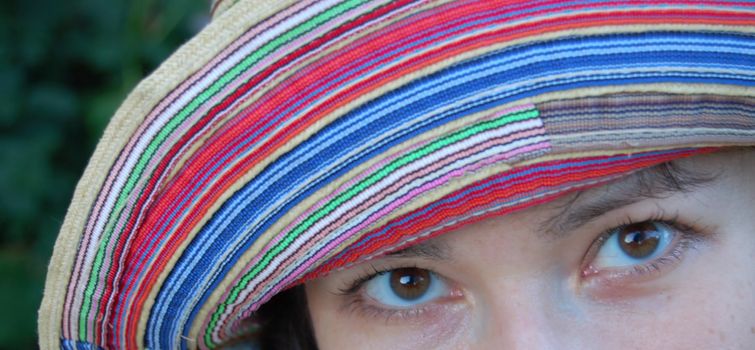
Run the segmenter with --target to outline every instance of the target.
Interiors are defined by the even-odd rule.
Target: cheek
[[[600,344],[599,348],[625,348],[629,345],[639,348],[702,349],[755,349],[755,268],[753,264],[755,253],[755,234],[752,229],[740,230],[730,229],[718,241],[691,254],[679,270],[652,293],[623,303],[595,304],[591,305],[588,313],[591,319],[578,331],[593,345]]]
[[[592,327],[583,328],[580,335],[589,348],[688,349],[755,349],[755,334],[752,334],[755,320],[751,312],[755,307],[753,303],[736,304],[729,299],[730,295],[719,294],[718,297],[711,297],[708,290],[699,290],[685,295],[660,294],[651,301],[643,300],[646,304],[660,305],[656,310],[631,304],[605,312],[591,320]]]

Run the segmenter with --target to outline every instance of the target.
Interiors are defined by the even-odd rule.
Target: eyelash
[[[661,273],[663,269],[681,261],[685,253],[708,236],[708,229],[679,221],[678,213],[669,217],[665,212],[660,209],[640,221],[628,216],[621,223],[601,232],[591,245],[583,258],[581,269],[583,279],[600,279],[600,271],[596,272],[596,276],[586,272],[599,250],[616,231],[627,226],[647,222],[661,223],[674,230],[676,235],[672,244],[672,248],[662,256],[644,264],[640,264],[624,270],[617,276],[610,277],[625,282]],[[384,308],[370,304],[362,294],[362,289],[367,282],[380,275],[388,273],[396,269],[407,268],[424,268],[418,265],[397,263],[395,267],[390,265],[378,268],[370,264],[370,269],[355,278],[344,287],[339,289],[337,293],[347,299],[343,307],[350,312],[357,312],[361,315],[368,317],[383,318],[387,321],[393,318],[410,319],[429,310],[430,305],[423,305],[417,308],[399,309]]]
[[[368,281],[378,276],[389,272],[394,269],[401,268],[409,268],[418,267],[415,265],[410,265],[400,266],[392,268],[386,268],[378,269],[373,265],[369,265],[371,271],[368,271],[357,277],[344,288],[339,289],[339,294],[343,295],[347,295],[352,294],[358,292],[361,287]]]

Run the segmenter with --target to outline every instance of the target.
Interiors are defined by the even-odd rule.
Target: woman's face
[[[755,349],[755,151],[748,150],[693,157],[632,175],[623,180],[510,215],[486,220],[395,253],[307,283],[306,292],[317,343],[321,349],[451,349],[466,348],[509,349],[629,349]]]

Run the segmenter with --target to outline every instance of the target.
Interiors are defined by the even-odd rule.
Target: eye
[[[651,221],[647,221],[621,226],[609,231],[596,254],[592,263],[592,268],[599,269],[633,266],[653,261],[668,254],[674,243],[676,232],[670,225],[661,222]]]
[[[404,308],[408,308],[427,303],[450,294],[450,289],[446,283],[434,273],[426,269],[414,268],[400,268],[378,273],[364,284],[364,291],[367,296],[386,307],[399,309]]]

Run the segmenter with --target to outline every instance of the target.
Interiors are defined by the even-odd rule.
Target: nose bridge
[[[523,280],[511,279],[500,284],[496,291],[489,296],[489,300],[483,313],[486,315],[481,318],[483,324],[481,337],[484,341],[485,349],[557,349],[559,343],[556,330],[556,310],[554,297],[555,293],[533,279]]]

